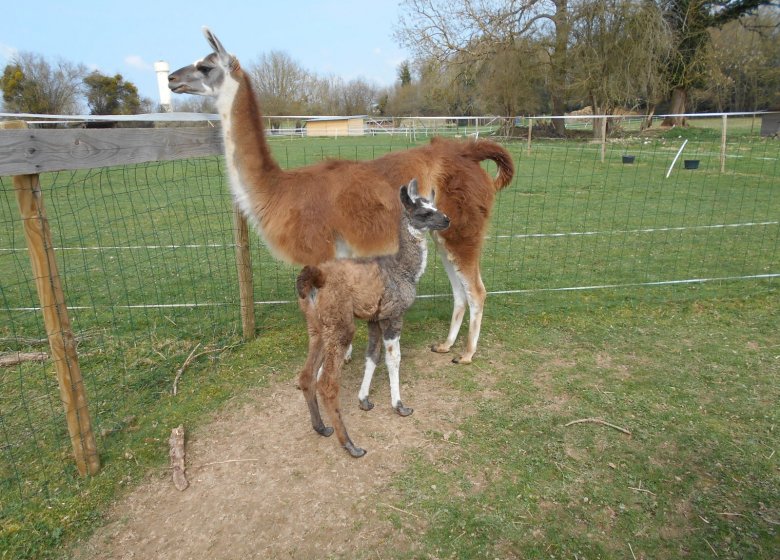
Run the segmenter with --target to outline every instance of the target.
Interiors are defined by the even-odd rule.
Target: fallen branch
[[[46,361],[50,356],[44,352],[11,352],[0,355],[0,367],[8,367],[31,361],[39,362]]]
[[[185,490],[189,484],[186,478],[185,471],[184,429],[182,424],[172,430],[169,440],[170,450],[169,454],[171,463],[173,481],[176,488],[181,491]]]
[[[199,342],[192,350],[187,358],[182,365],[177,371],[173,384],[172,392],[174,396],[177,394],[177,389],[178,383],[181,377],[185,370],[194,359],[194,355],[196,350],[201,346]]]
[[[205,467],[218,465],[236,463],[251,462],[255,462],[263,460],[258,458],[257,459],[253,459],[235,459],[206,463],[199,465],[195,465],[190,468],[205,468]]]
[[[203,355],[221,352],[237,347],[238,343],[215,349],[205,350],[199,353],[195,354],[196,350],[202,345],[199,342],[192,350],[186,360],[178,370],[173,383],[172,394],[175,396],[178,390],[178,383],[185,370],[198,358]]]
[[[583,419],[575,420],[565,424],[565,428],[575,424],[586,423],[594,423],[604,425],[619,431],[627,435],[632,435],[630,431],[626,429],[616,425],[607,422],[600,418],[585,418]]]

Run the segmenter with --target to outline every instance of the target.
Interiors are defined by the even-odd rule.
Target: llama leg
[[[373,375],[381,355],[381,349],[380,342],[382,335],[378,322],[368,321],[368,339],[364,375],[358,396],[361,409],[367,411],[372,409],[375,405],[368,399]]]
[[[479,264],[476,262],[466,274],[458,273],[462,276],[469,308],[469,326],[468,339],[465,351],[459,358],[453,358],[454,363],[468,364],[472,362],[473,355],[476,351],[481,329],[482,316],[486,297],[486,291],[480,275]]]
[[[354,445],[348,434],[341,415],[339,403],[339,386],[340,376],[346,344],[338,344],[325,350],[325,356],[322,375],[317,384],[319,392],[322,397],[324,406],[331,420],[340,444],[354,457],[358,458],[364,456],[366,451]]]
[[[453,311],[449,331],[445,342],[432,345],[431,350],[440,353],[445,353],[449,352],[456,339],[464,317],[467,299],[466,292],[461,278],[446,248],[441,242],[437,242],[437,247],[444,267],[450,281],[453,295]]]
[[[389,377],[391,397],[391,405],[400,416],[408,416],[413,413],[413,409],[405,407],[401,401],[400,392],[400,373],[399,373],[401,357],[400,346],[400,335],[402,324],[402,318],[398,318],[390,321],[382,321],[381,323],[383,340],[385,348],[385,358]]]
[[[313,429],[318,433],[326,437],[330,436],[333,432],[333,428],[324,426],[320,413],[316,395],[316,383],[314,379],[315,368],[321,371],[322,356],[321,341],[319,336],[310,336],[309,349],[309,353],[305,364],[299,375],[298,385],[304,394],[309,411]]]

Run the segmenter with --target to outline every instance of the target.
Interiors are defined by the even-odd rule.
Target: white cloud
[[[124,62],[128,65],[134,68],[141,70],[152,70],[153,66],[145,61],[144,61],[142,57],[138,55],[129,55],[125,57]]]
[[[378,47],[373,49],[373,54],[378,56],[382,54],[382,52],[381,48]]]

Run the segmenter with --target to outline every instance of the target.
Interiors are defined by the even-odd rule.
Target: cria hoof
[[[357,458],[363,457],[366,453],[366,450],[355,446],[352,442],[348,442],[344,447],[349,452],[352,457]]]
[[[449,348],[447,348],[440,344],[433,344],[431,347],[431,351],[437,353],[449,353]]]
[[[370,402],[368,398],[363,399],[359,400],[359,408],[365,411],[369,411],[374,408],[374,403]]]
[[[461,357],[457,357],[452,359],[452,363],[457,364],[462,364],[466,365],[472,363],[472,360],[467,358]]]
[[[413,413],[413,409],[403,406],[403,404],[399,402],[394,408],[399,415],[403,417],[407,417]]]
[[[320,428],[315,428],[315,431],[319,434],[325,437],[329,437],[333,434],[334,430],[332,427],[324,427],[324,426]]]

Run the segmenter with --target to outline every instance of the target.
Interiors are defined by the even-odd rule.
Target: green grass
[[[777,292],[771,280],[714,281],[699,285],[652,286],[656,283],[778,273],[779,144],[734,134],[724,175],[719,172],[720,132],[716,127],[611,142],[604,165],[599,160],[599,146],[586,142],[535,142],[530,156],[522,143],[508,145],[518,165],[515,182],[498,196],[482,262],[487,290],[515,293],[490,296],[479,359],[474,368],[453,369],[453,387],[474,399],[479,412],[466,422],[458,451],[434,465],[421,458],[396,482],[401,507],[427,513],[431,521],[419,535],[420,556],[495,557],[631,557],[628,544],[648,557],[709,557],[713,545],[721,556],[770,557],[777,511],[777,382]],[[181,423],[197,429],[229,398],[295,371],[305,350],[305,332],[294,305],[259,305],[259,341],[203,357],[186,372],[178,397],[170,395],[174,374],[195,346],[212,350],[238,344],[240,331],[229,200],[221,157],[42,176],[44,195],[63,277],[103,465],[99,476],[83,480],[76,475],[51,363],[0,368],[0,558],[50,558],[98,525],[108,505],[152,469],[165,465],[169,429]],[[0,180],[0,250],[0,268],[0,351],[46,349],[34,340],[45,337],[39,312],[17,310],[37,305],[10,180]],[[331,140],[273,140],[273,151],[283,166],[295,167],[327,157],[366,159],[411,145],[406,138],[374,137]],[[295,269],[277,263],[257,244],[252,253],[257,301],[292,300]],[[449,298],[421,299],[407,321],[406,345],[422,347],[432,332],[444,332],[449,314]],[[441,266],[432,260],[419,290],[422,294],[448,296],[449,288]],[[631,429],[631,438],[597,425],[561,426],[568,420],[599,415]],[[663,177],[683,140],[690,138],[683,157],[701,159],[700,170],[683,172],[680,161],[668,180]],[[482,403],[476,390],[488,379],[502,397]],[[553,290],[606,285],[628,287],[570,292]],[[623,153],[637,155],[634,166],[620,163]],[[198,304],[190,307],[133,307],[143,305]],[[401,531],[420,532],[397,518]],[[472,484],[476,477],[491,481],[489,486]]]
[[[631,548],[637,558],[773,558],[777,557],[780,478],[776,453],[780,438],[778,432],[778,293],[774,290],[749,297],[719,298],[716,290],[696,290],[696,300],[665,305],[620,303],[620,292],[581,297],[556,296],[550,301],[510,298],[492,302],[482,353],[493,364],[479,367],[480,382],[471,386],[461,383],[467,372],[455,371],[452,384],[471,394],[478,412],[460,427],[461,437],[445,456],[433,462],[421,457],[395,484],[402,497],[395,506],[430,521],[422,530],[414,519],[397,517],[398,528],[421,546],[404,557],[471,558],[631,558]],[[596,417],[630,430],[631,436],[599,424],[565,425],[573,420]],[[495,391],[489,401],[478,398],[486,384]]]

